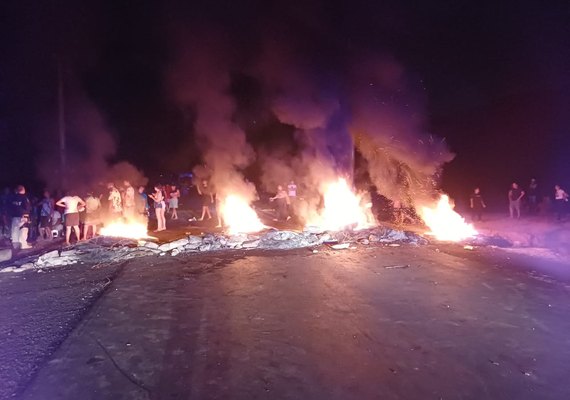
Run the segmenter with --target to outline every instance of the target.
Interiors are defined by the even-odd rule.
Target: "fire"
[[[362,205],[362,198],[353,192],[345,179],[339,178],[338,180],[327,185],[324,192],[324,207],[321,213],[310,225],[315,225],[326,230],[337,231],[351,227],[355,229],[362,229],[373,225],[370,210],[370,204],[366,205]]]
[[[130,223],[120,222],[114,222],[100,229],[100,235],[105,236],[117,237],[135,239],[139,239],[148,238],[147,229],[147,225],[143,223],[129,222]]]
[[[263,230],[265,227],[258,217],[256,213],[245,199],[236,195],[229,195],[221,202],[220,209],[221,216],[229,234],[246,233],[251,233]]]
[[[478,233],[472,225],[467,223],[460,215],[453,210],[454,206],[450,202],[449,196],[443,194],[440,198],[434,208],[425,206],[421,208],[421,216],[426,225],[430,228],[429,234],[435,236],[438,240],[447,241],[460,241],[474,236]]]

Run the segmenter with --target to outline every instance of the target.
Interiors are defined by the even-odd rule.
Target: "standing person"
[[[54,232],[56,237],[61,237],[63,229],[63,223],[61,213],[56,209],[55,208],[53,215],[51,223],[52,235],[53,238],[54,234]]]
[[[557,221],[561,221],[565,214],[565,210],[568,200],[569,196],[559,185],[555,185],[554,190],[555,188],[555,209],[557,216]]]
[[[528,204],[529,208],[529,212],[531,215],[535,215],[537,213],[538,209],[538,186],[537,182],[535,178],[532,178],[529,184],[527,194]]]
[[[10,222],[8,219],[8,206],[10,195],[10,189],[7,187],[5,187],[0,195],[0,237],[9,237],[11,229]]]
[[[162,190],[166,208],[165,209],[165,216],[168,212],[170,207],[170,185],[166,184],[162,186],[163,188]]]
[[[56,204],[57,206],[65,208],[64,212],[65,222],[65,244],[70,246],[70,236],[72,228],[76,236],[76,240],[81,240],[80,232],[79,227],[79,207],[85,207],[86,203],[78,196],[73,193],[71,193],[59,200]]]
[[[202,209],[202,214],[199,221],[203,221],[206,215],[208,216],[208,220],[212,218],[210,210],[210,205],[214,203],[214,197],[213,193],[210,188],[207,180],[202,180],[201,185],[196,185],[198,193],[201,197]]]
[[[49,191],[45,190],[43,199],[39,202],[40,214],[39,234],[41,239],[52,239],[52,233],[51,224],[55,207],[55,203],[50,194]]]
[[[277,205],[277,217],[275,221],[280,220],[278,221],[287,220],[290,218],[288,212],[288,207],[290,203],[288,195],[280,184],[277,188],[277,192],[275,196],[268,199],[271,201],[276,201]]]
[[[180,190],[175,186],[177,185],[171,185],[171,187],[169,197],[169,208],[171,212],[171,219],[173,220],[177,220],[178,218],[177,212],[179,199],[180,197]]]
[[[115,186],[114,183],[108,183],[107,187],[109,191],[108,196],[108,202],[110,215],[113,220],[117,220],[121,218],[123,209],[122,204],[121,195],[119,191]]]
[[[26,223],[29,223],[29,214],[31,210],[31,204],[26,194],[25,186],[20,185],[17,186],[15,192],[10,197],[8,201],[8,216],[11,221],[11,234],[12,246],[15,248],[29,248],[26,241],[27,237],[27,229],[22,229]]]
[[[145,219],[148,217],[149,206],[148,205],[148,197],[146,193],[145,194],[145,190],[144,186],[139,186],[137,195],[135,197],[135,205],[137,214]]]
[[[87,240],[89,230],[90,226],[92,230],[92,236],[90,237],[95,237],[97,234],[97,227],[101,222],[101,215],[100,215],[102,206],[99,197],[96,197],[93,192],[89,192],[87,197],[85,200],[85,208],[86,212],[85,219],[85,224],[83,234],[83,240]]]
[[[520,189],[517,183],[512,183],[511,188],[508,193],[509,207],[510,218],[514,218],[515,213],[517,219],[520,219],[521,199],[524,197],[525,193],[524,191]]]
[[[157,232],[162,231],[166,229],[165,218],[165,204],[162,185],[158,184],[160,185],[155,186],[155,193],[148,195],[154,202],[155,212],[157,220],[157,229],[154,231]]]
[[[127,221],[132,220],[135,216],[136,211],[135,208],[135,191],[133,187],[130,182],[125,180],[124,183],[125,188],[123,202],[123,214]]]
[[[476,187],[470,197],[470,207],[472,211],[472,216],[473,222],[477,216],[478,221],[482,221],[482,217],[483,211],[486,206],[480,191],[480,188]]]
[[[295,180],[291,180],[289,184],[287,186],[287,192],[289,199],[290,206],[289,215],[293,215],[293,212],[295,208],[297,199],[297,186],[294,181]]]

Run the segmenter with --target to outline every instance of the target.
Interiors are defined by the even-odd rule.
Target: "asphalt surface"
[[[569,332],[570,285],[563,275],[543,274],[544,260],[516,257],[495,249],[464,250],[458,246],[390,247],[359,246],[355,249],[336,251],[324,248],[314,255],[309,249],[277,252],[222,252],[171,257],[149,257],[102,269],[78,266],[37,273],[1,274],[2,324],[0,355],[3,359],[1,398],[36,399],[497,399],[570,399],[570,384],[566,378],[570,349]],[[566,268],[557,264],[550,271]]]

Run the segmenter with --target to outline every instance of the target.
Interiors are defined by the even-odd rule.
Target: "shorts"
[[[171,198],[169,201],[169,208],[178,208],[178,198]]]
[[[66,227],[79,226],[79,213],[67,213],[69,214],[65,214],[65,225]]]
[[[90,213],[86,213],[85,222],[86,225],[96,225],[100,223],[100,219],[99,212],[94,212]]]
[[[212,205],[212,200],[210,195],[209,194],[207,195],[202,195],[202,206],[205,207],[210,207],[211,203]]]
[[[155,209],[158,209],[165,208],[165,204],[164,201],[159,201],[161,202],[155,202]]]
[[[40,227],[43,228],[47,228],[51,227],[51,217],[49,216],[40,216]]]

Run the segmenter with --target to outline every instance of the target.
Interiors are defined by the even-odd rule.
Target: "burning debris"
[[[62,250],[53,250],[43,254],[34,260],[28,259],[23,260],[16,266],[5,268],[4,272],[32,269],[40,269],[51,268],[76,264],[85,264],[99,267],[140,257],[151,256],[174,256],[199,252],[207,252],[225,250],[286,250],[304,248],[312,248],[326,244],[333,249],[343,249],[354,248],[357,244],[364,245],[387,245],[405,243],[420,245],[428,243],[426,239],[414,233],[394,230],[386,228],[377,227],[355,231],[351,230],[331,232],[323,231],[316,233],[312,231],[297,232],[272,230],[254,234],[245,233],[222,235],[209,234],[202,236],[196,236],[192,235],[166,243],[158,244],[152,241],[107,237],[103,236],[79,243],[73,247]]]
[[[447,195],[442,195],[435,206],[423,206],[420,211],[422,219],[431,231],[428,234],[432,235],[439,240],[457,242],[476,236],[477,232],[473,226],[465,222],[464,218],[454,211],[454,207]]]

